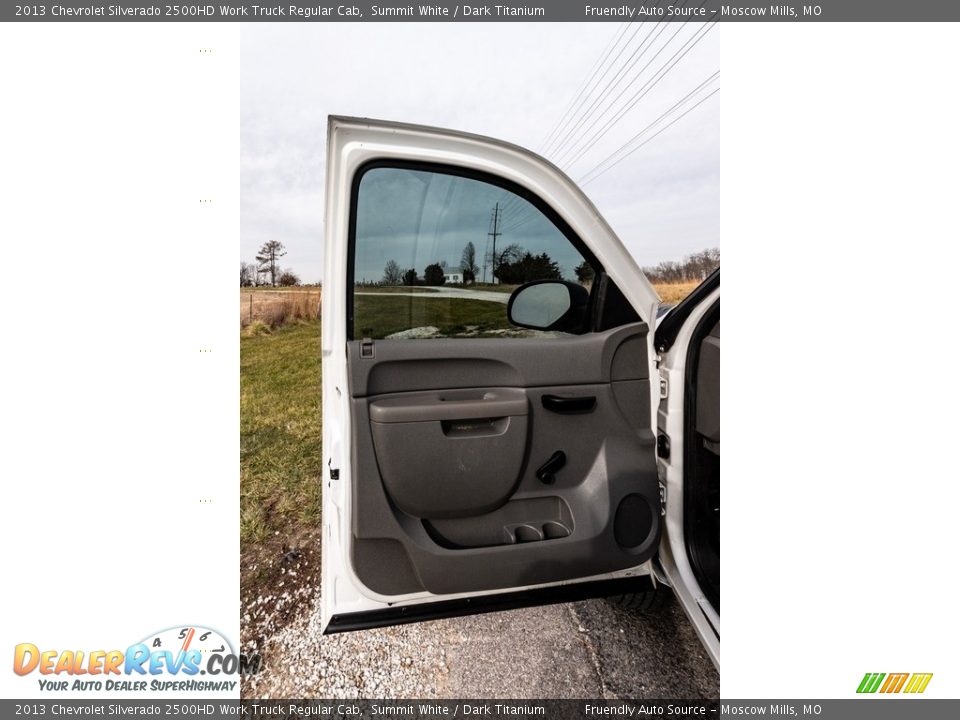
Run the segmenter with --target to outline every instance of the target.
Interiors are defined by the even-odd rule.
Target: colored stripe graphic
[[[880,693],[895,693],[899,692],[910,673],[893,673],[888,675],[887,679],[880,689]]]
[[[908,675],[909,674],[903,673],[893,692],[899,693],[903,687],[907,679]]]
[[[932,677],[932,673],[914,673],[911,677],[904,692],[915,694],[924,692]]]
[[[875,693],[878,689],[885,676],[885,673],[866,673],[857,690],[857,693]]]
[[[879,692],[883,694],[894,694],[899,693],[916,694],[923,693],[932,678],[933,673],[892,673],[888,675],[881,673],[871,673],[867,672],[863,677],[856,691],[860,694],[870,694]]]

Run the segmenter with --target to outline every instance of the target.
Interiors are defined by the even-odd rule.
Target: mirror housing
[[[578,334],[584,331],[587,323],[590,298],[590,292],[580,284],[562,280],[547,279],[528,282],[514,290],[509,299],[507,309],[508,320],[514,325],[535,330],[556,331]]]

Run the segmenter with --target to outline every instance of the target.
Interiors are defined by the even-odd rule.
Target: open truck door
[[[652,333],[659,299],[635,262],[586,196],[554,165],[518,146],[459,132],[371,120],[332,117],[328,132],[322,337],[324,430],[322,624],[327,633],[651,589],[663,522],[655,432],[660,391]]]

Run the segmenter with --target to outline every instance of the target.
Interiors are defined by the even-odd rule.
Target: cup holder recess
[[[543,535],[540,530],[530,525],[521,525],[514,528],[514,533],[517,543],[523,543],[539,541],[543,539]]]
[[[555,540],[570,537],[573,533],[573,518],[565,501],[555,496],[546,496],[513,500],[497,510],[483,515],[462,518],[422,519],[423,525],[431,539],[443,548],[460,549],[523,544]]]
[[[570,530],[564,525],[558,522],[550,521],[543,524],[542,529],[543,535],[545,539],[557,539],[567,537],[570,535]]]
[[[505,528],[507,536],[514,542],[518,544],[568,537],[570,533],[569,528],[561,523],[553,521],[549,521],[541,523],[531,524],[521,524]]]

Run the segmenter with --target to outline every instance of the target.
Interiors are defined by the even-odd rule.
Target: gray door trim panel
[[[359,579],[373,591],[388,596],[421,591],[443,594],[481,591],[576,579],[637,566],[653,555],[659,542],[660,526],[654,435],[651,428],[646,324],[640,323],[605,332],[572,338],[541,339],[376,340],[375,358],[359,358],[359,343],[348,343],[353,413],[353,565]],[[505,420],[493,420],[489,431],[463,434],[446,433],[453,418],[440,419],[436,391],[456,397],[467,388],[477,388],[509,402],[500,406]],[[497,432],[497,422],[503,423],[503,433],[524,433],[522,459],[513,458],[502,467],[493,459],[472,477],[460,470],[462,443],[484,443]],[[449,513],[452,507],[437,490],[467,480],[491,484],[490,493],[466,493],[476,500],[467,517]],[[378,457],[375,433],[400,432],[415,438],[430,421],[444,428],[430,434],[430,447],[417,447],[422,441],[413,439],[403,451],[390,451],[390,457]],[[546,394],[596,397],[596,406],[587,414],[563,414],[544,409],[541,399]],[[621,504],[629,496],[644,518],[626,547]],[[568,460],[549,485],[536,478],[537,468],[556,451],[564,451]],[[406,472],[418,453],[439,462]],[[393,423],[371,422],[385,408]],[[452,451],[456,465],[441,462]],[[506,421],[524,420],[514,431]]]
[[[540,339],[522,338],[463,338],[404,340],[375,340],[375,358],[360,358],[360,341],[347,342],[348,365],[350,369],[351,396],[355,398],[392,393],[461,388],[562,386],[648,378],[646,344],[647,324],[639,322],[600,333]]]

